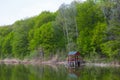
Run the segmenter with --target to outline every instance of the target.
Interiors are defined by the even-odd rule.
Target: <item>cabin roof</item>
[[[78,52],[76,51],[72,51],[67,54],[69,55],[74,55]]]

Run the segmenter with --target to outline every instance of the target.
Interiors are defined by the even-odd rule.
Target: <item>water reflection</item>
[[[80,77],[80,72],[79,68],[68,68],[68,76],[69,80],[71,79],[76,80]]]
[[[52,65],[10,65],[0,64],[0,80],[119,80],[120,78],[120,68],[104,67],[105,68],[99,67],[89,67],[85,66],[78,69],[70,68],[63,67],[65,66],[63,65],[58,66]]]

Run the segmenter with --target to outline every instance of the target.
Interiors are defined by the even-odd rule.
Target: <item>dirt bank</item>
[[[57,55],[55,56],[51,59],[49,60],[35,59],[26,59],[22,60],[14,58],[12,59],[7,58],[2,60],[0,60],[0,64],[65,64],[65,61],[60,61],[58,60],[58,56]]]
[[[33,64],[37,65],[42,64],[48,65],[52,65],[50,64],[55,65],[59,64],[62,65],[60,64],[65,65],[68,63],[65,61],[60,61],[56,58],[58,57],[54,58],[56,57],[52,58],[51,60],[44,61],[46,60],[34,59],[31,60],[27,59],[22,60],[18,59],[8,59],[0,60],[0,64],[32,64],[35,65]],[[120,67],[120,63],[118,62],[114,62],[104,63],[100,62],[102,63],[93,63],[91,62],[87,63],[87,62],[83,65],[88,66],[92,66],[105,67]]]

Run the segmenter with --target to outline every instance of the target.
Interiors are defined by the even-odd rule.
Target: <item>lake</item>
[[[56,65],[49,66],[51,65],[10,65],[0,64],[0,80],[120,80],[120,68],[110,67],[103,67],[87,66],[82,66],[78,69],[73,69],[69,68],[69,69],[64,66],[65,65],[54,66]]]

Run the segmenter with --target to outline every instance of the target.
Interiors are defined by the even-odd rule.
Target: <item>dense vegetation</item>
[[[87,56],[88,57],[93,56],[95,57],[96,55],[101,57],[114,58],[118,58],[119,60],[120,54],[120,10],[119,12],[120,6],[120,1],[118,0],[91,0],[87,0],[87,1],[80,3],[82,2],[73,2],[69,5],[63,4],[60,6],[59,10],[53,13],[48,11],[43,11],[40,15],[26,19],[17,21],[14,24],[0,27],[0,56],[1,58],[12,57],[23,58],[27,56],[31,57],[42,56],[40,57],[46,56],[44,57],[52,56],[56,54],[62,56],[67,54],[67,52],[72,51],[80,51],[83,56]]]

